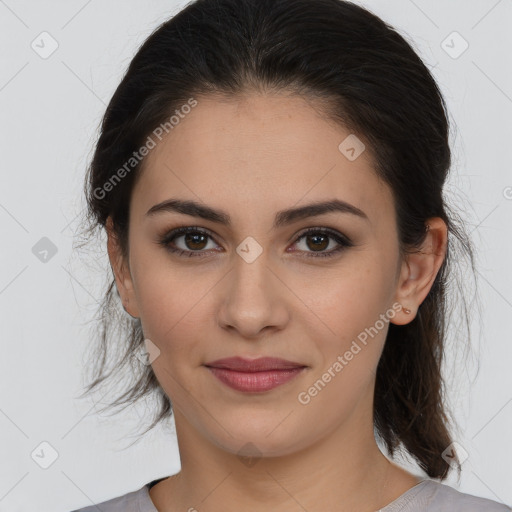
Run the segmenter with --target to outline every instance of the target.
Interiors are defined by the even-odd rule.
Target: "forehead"
[[[253,211],[262,205],[274,211],[294,205],[300,201],[307,202],[338,197],[366,211],[369,217],[389,216],[392,206],[392,198],[387,186],[375,175],[373,159],[368,147],[355,159],[346,157],[347,144],[359,152],[362,148],[353,134],[341,125],[327,119],[312,101],[296,95],[254,93],[227,99],[215,96],[198,97],[196,106],[180,116],[179,120],[146,157],[142,174],[134,192],[134,200],[144,212],[154,204],[175,196],[198,199],[210,205],[226,209],[225,205]]]

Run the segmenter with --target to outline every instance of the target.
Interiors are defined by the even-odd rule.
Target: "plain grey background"
[[[2,356],[0,360],[0,511],[63,512],[133,491],[152,479],[172,474],[180,470],[175,435],[159,427],[126,451],[126,436],[147,411],[138,406],[111,418],[96,414],[93,401],[78,401],[84,368],[83,351],[90,341],[88,324],[102,288],[102,276],[71,249],[84,203],[81,196],[83,179],[103,111],[139,45],[157,25],[178,11],[186,2],[155,0],[148,1],[94,0],[48,1],[0,0],[0,99],[1,125],[0,222],[1,234],[0,297]],[[511,130],[512,102],[511,48],[512,4],[506,0],[369,0],[360,2],[398,29],[413,45],[433,72],[445,96],[452,120],[453,169],[447,192],[463,213],[478,252],[478,285],[484,307],[481,318],[475,315],[472,325],[474,355],[469,364],[455,355],[448,363],[449,400],[461,429],[456,440],[468,454],[459,482],[454,475],[446,482],[465,492],[512,504],[512,390],[510,318],[512,314],[511,230],[512,210]],[[99,247],[100,263],[109,277],[105,250]]]

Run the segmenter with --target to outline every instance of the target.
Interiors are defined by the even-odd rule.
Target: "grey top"
[[[512,508],[495,501],[460,492],[449,486],[433,480],[425,479],[404,493],[388,505],[376,512],[511,512]],[[149,489],[165,477],[148,483],[139,489],[134,491],[98,504],[79,509],[73,512],[125,512],[158,512],[149,495]]]

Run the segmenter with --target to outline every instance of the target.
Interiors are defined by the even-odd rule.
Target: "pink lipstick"
[[[248,392],[261,392],[270,390],[287,382],[292,379],[304,370],[306,366],[299,363],[271,357],[265,357],[251,360],[238,357],[231,357],[210,362],[205,364],[209,371],[222,382],[230,387],[239,391]]]

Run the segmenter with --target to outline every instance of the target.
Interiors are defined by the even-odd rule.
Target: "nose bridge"
[[[254,336],[267,327],[272,326],[277,326],[284,321],[285,306],[280,298],[282,294],[276,287],[278,282],[269,267],[268,253],[255,239],[248,237],[237,246],[232,269],[228,279],[229,284],[223,299],[220,321],[226,326],[232,326],[245,336]]]
[[[253,239],[248,240],[244,240],[237,248],[231,280],[231,291],[230,295],[235,299],[239,309],[245,308],[252,309],[257,308],[261,310],[262,306],[269,303],[271,300],[268,280],[269,281],[271,274],[268,268],[268,252],[263,250],[263,247]]]
[[[265,287],[265,281],[268,280],[268,251],[264,249],[255,239],[249,237],[240,243],[236,250],[237,255],[234,259],[234,274],[233,278],[237,280],[242,288],[245,286],[263,288]]]

